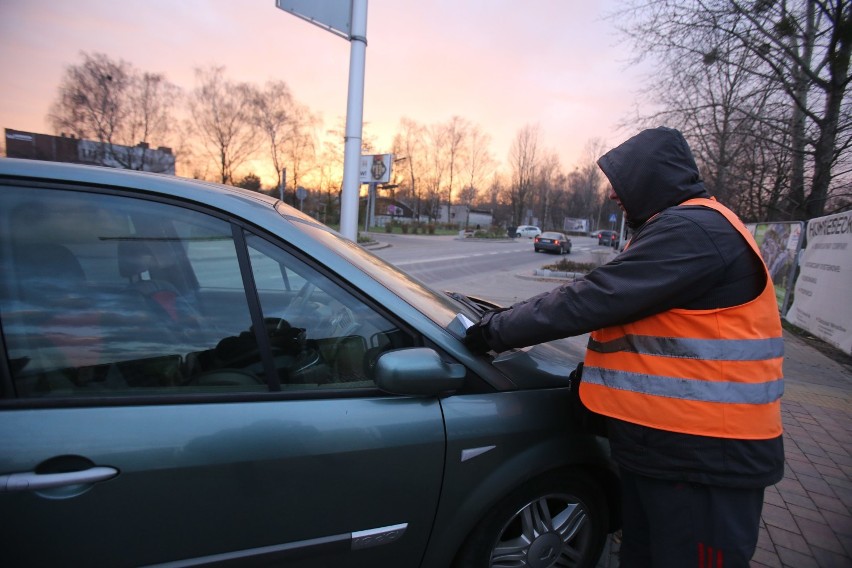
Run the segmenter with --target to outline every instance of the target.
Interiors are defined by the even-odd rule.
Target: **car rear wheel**
[[[531,481],[505,498],[483,519],[467,540],[456,559],[455,568],[479,568],[524,567],[537,568],[560,567],[591,568],[595,566],[605,543],[608,522],[608,511],[601,488],[585,476],[575,473],[558,472]]]

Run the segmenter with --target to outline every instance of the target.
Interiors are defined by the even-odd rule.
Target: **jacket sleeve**
[[[628,248],[609,263],[594,270],[581,279],[518,303],[491,318],[488,331],[489,344],[497,351],[526,346],[585,333],[601,328],[633,321],[686,304],[714,287],[725,267],[725,258],[710,235],[696,219],[688,215],[663,213],[644,225],[635,235]]]

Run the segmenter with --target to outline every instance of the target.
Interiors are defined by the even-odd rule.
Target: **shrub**
[[[560,259],[558,262],[543,266],[542,268],[554,271],[563,272],[571,272],[586,273],[597,267],[597,265],[590,263],[581,263],[565,259]]]

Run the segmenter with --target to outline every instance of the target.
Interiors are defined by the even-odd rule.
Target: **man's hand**
[[[486,325],[483,325],[483,320],[481,320],[467,328],[463,341],[470,351],[476,354],[483,354],[491,350],[486,338],[486,334],[487,330]]]
[[[473,352],[477,354],[483,354],[493,349],[488,340],[490,336],[489,329],[489,325],[492,318],[495,314],[511,309],[507,307],[505,308],[497,308],[484,313],[480,321],[467,328],[465,337],[463,340],[464,344]]]

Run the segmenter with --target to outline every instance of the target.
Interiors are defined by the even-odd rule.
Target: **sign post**
[[[375,209],[377,184],[382,183],[389,183],[393,159],[393,154],[381,154],[377,155],[364,155],[360,156],[359,167],[359,184],[368,183],[368,190],[365,215],[365,231],[375,224]]]
[[[360,185],[358,179],[358,168],[362,136],[364,82],[365,67],[367,10],[368,0],[327,0],[320,2],[313,0],[276,0],[277,7],[350,41],[350,60],[344,152],[344,164],[341,206],[340,233],[351,240],[357,241],[358,200]]]

